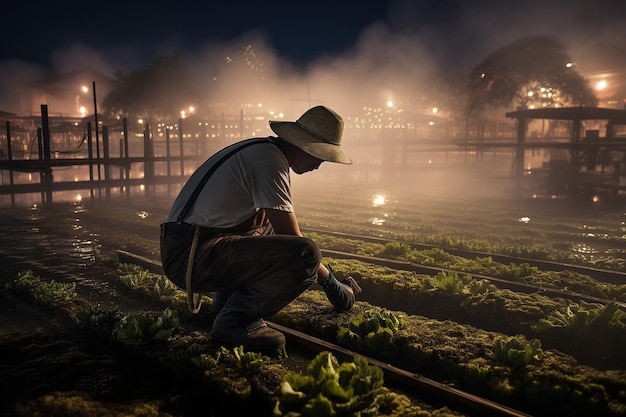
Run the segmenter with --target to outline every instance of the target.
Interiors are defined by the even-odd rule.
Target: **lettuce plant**
[[[392,340],[395,333],[403,324],[403,318],[397,316],[393,313],[383,308],[372,308],[364,313],[351,317],[349,323],[348,327],[340,330],[337,335],[337,340],[340,345],[347,346],[357,351],[370,352],[376,352],[380,353],[381,349],[385,349],[392,345]]]
[[[116,323],[115,328],[113,333],[115,338],[126,345],[140,345],[155,341],[165,341],[171,336],[173,331],[180,325],[177,310],[165,309],[160,316],[154,317],[154,315],[149,313],[132,313],[124,317]]]
[[[178,289],[167,277],[163,275],[159,275],[155,281],[153,288],[153,292],[156,297],[169,296],[173,295]]]
[[[274,409],[272,414],[276,417],[285,416],[296,417],[359,416],[366,417],[379,415],[379,408],[384,399],[383,372],[378,366],[369,365],[364,357],[356,355],[353,362],[345,362],[340,365],[335,357],[329,352],[322,352],[310,362],[305,375],[297,373],[289,373],[282,381],[279,391],[274,398]]]
[[[119,267],[122,273],[121,273],[119,278],[121,282],[130,288],[137,288],[141,284],[143,280],[147,278],[149,274],[149,271],[143,267],[138,265],[122,263]]]
[[[59,303],[70,301],[77,297],[75,282],[65,283],[61,283],[53,281],[42,281],[39,276],[35,275],[32,270],[27,270],[19,273],[14,285],[15,289],[26,293],[30,293],[37,302],[49,307],[53,307],[59,305]]]
[[[112,309],[104,309],[99,306],[90,306],[90,307],[79,310],[73,313],[71,317],[75,324],[85,331],[90,332],[107,334],[110,337],[113,330],[118,321],[122,318],[122,314],[117,306]]]
[[[626,313],[624,313],[616,302],[612,302],[605,305],[594,303],[589,303],[582,300],[578,303],[569,304],[564,311],[554,311],[548,318],[540,320],[535,327],[536,330],[542,331],[553,328],[566,328],[578,335],[593,331],[601,331],[609,329],[618,329],[622,330],[626,329]]]
[[[543,362],[544,354],[541,345],[541,341],[537,339],[527,340],[525,336],[520,334],[515,336],[503,337],[497,338],[492,349],[496,360],[509,366],[513,369],[519,369],[529,364]]]

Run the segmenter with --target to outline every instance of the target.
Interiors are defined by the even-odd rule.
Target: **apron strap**
[[[200,227],[196,226],[193,226],[195,230],[190,251],[186,273],[187,304],[189,309],[192,314],[196,314],[200,311],[202,294],[200,293],[194,295],[192,288],[191,281],[193,269],[200,233]]]
[[[220,158],[207,172],[201,179],[183,208],[177,218],[177,222],[179,225],[183,221],[191,207],[194,203],[209,178],[214,172],[224,161],[237,152],[251,145],[261,143],[273,143],[269,138],[262,138],[260,139],[253,139],[243,143],[230,150],[227,154]]]

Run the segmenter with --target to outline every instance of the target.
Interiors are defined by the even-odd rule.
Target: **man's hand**
[[[337,311],[347,311],[352,307],[355,301],[355,293],[360,293],[361,289],[353,278],[351,277],[346,278],[345,283],[341,282],[335,277],[331,268],[327,266],[329,274],[322,284],[322,286],[329,300],[333,305]]]

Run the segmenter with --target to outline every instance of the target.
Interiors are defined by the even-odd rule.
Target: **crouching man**
[[[346,280],[351,285],[338,281],[330,268],[322,264],[320,250],[314,242],[301,234],[291,198],[290,169],[298,175],[317,169],[324,161],[346,164],[352,163],[341,147],[343,120],[338,114],[323,105],[308,109],[297,121],[269,121],[270,127],[277,136],[247,139],[225,147],[200,165],[182,188],[161,228],[161,259],[167,277],[180,288],[186,289],[191,311],[198,312],[200,293],[214,292],[212,307],[216,313],[210,337],[216,342],[231,347],[242,345],[248,350],[270,354],[284,350],[285,339],[282,333],[267,326],[263,319],[281,310],[315,282],[321,285],[336,311],[349,310],[355,301],[354,289],[359,290],[354,280]]]

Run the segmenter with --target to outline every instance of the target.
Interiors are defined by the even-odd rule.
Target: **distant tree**
[[[560,107],[576,105],[589,106],[597,106],[598,101],[587,81],[575,70],[565,47],[558,39],[544,36],[524,38],[503,47],[488,56],[484,61],[473,68],[470,77],[475,80],[480,80],[488,102],[493,105],[508,107],[514,104],[517,109],[544,107]]]
[[[439,97],[442,107],[452,118],[463,122],[465,139],[468,139],[470,119],[482,110],[486,106],[487,102],[486,92],[482,88],[480,81],[459,73],[446,73],[439,76],[439,80],[436,84],[441,86],[441,93]]]
[[[191,78],[187,69],[184,56],[180,53],[172,55],[153,59],[151,67],[127,72],[120,71],[116,72],[111,91],[103,100],[103,106],[105,114],[110,117],[126,117],[130,120],[134,120],[140,117],[151,123],[157,120],[162,121],[176,120],[182,111],[195,102],[196,96]]]

